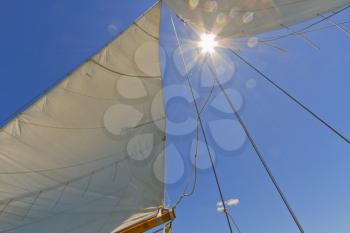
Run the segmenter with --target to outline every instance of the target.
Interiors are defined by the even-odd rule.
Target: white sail
[[[253,35],[279,28],[283,25],[287,26],[301,22],[324,13],[349,4],[350,0],[259,0],[255,1],[231,0],[165,0],[168,4],[176,13],[180,17],[194,26],[202,32],[207,31],[224,36],[229,36],[236,37]]]
[[[164,109],[161,100],[151,107],[155,96],[161,96],[162,88],[159,51],[160,5],[159,3],[118,37],[67,77],[66,79],[29,108],[0,130],[0,232],[19,233],[61,233],[65,232],[80,233],[106,233],[135,220],[153,216],[163,204],[164,185],[155,178],[163,176],[163,163],[155,162],[162,158],[164,146]]]

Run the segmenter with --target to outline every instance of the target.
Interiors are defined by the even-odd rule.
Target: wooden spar
[[[176,217],[174,209],[162,209],[157,215],[136,223],[118,231],[114,232],[115,233],[142,233],[175,219]]]

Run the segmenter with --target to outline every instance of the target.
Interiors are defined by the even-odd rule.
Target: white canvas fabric
[[[188,22],[201,32],[209,32],[217,34],[223,37],[234,37],[249,36],[279,28],[283,25],[287,26],[298,23],[324,13],[349,4],[350,0],[247,0],[165,0],[171,9],[172,8],[179,17]]]
[[[156,177],[163,177],[163,163],[155,162],[163,159],[164,140],[165,134],[164,108],[161,100],[154,105],[154,96],[161,96],[162,88],[159,51],[160,3],[144,15],[113,41],[77,69],[62,82],[24,112],[0,130],[0,232],[19,233],[108,233],[121,226],[135,220],[153,216],[163,204],[164,186]]]

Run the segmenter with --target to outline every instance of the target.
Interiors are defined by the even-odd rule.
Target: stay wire
[[[239,233],[242,233],[240,229],[240,228],[237,223],[234,219],[233,217],[229,212],[228,214],[233,224],[236,228]]]
[[[188,71],[186,63],[183,55],[182,48],[175,25],[172,15],[171,16],[171,21],[172,25],[178,45],[180,50],[181,58],[183,64],[185,69],[185,78],[190,89],[196,112],[199,122],[200,126],[206,146],[210,161],[212,170],[220,197],[221,201],[222,201],[227,222],[229,229],[230,232],[233,233],[233,232],[230,219],[227,210],[222,190],[220,183],[211,153],[206,135],[203,124],[200,114],[199,109],[194,93],[192,85],[189,79]]]
[[[310,114],[315,118],[321,123],[333,132],[338,136],[344,141],[349,144],[350,144],[350,140],[345,136],[315,113],[313,111],[300,101],[294,97],[288,92],[275,82],[271,79],[255,66],[248,61],[244,58],[238,53],[232,49],[231,48],[227,48],[227,49],[242,61],[256,72],[267,81],[284,94],[288,97],[294,102]]]
[[[290,214],[298,228],[301,233],[305,233],[302,226],[291,207],[287,199],[279,185],[270,168],[265,160],[263,155],[256,144],[249,131],[237,110],[233,104],[227,93],[218,79],[217,72],[213,70],[213,69],[209,64],[209,69],[212,73],[216,83],[217,83],[220,89],[224,95],[232,111],[236,117],[244,131],[260,160],[269,177],[279,194]]]

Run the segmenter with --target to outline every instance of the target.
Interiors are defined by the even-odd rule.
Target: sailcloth
[[[19,233],[107,233],[141,219],[154,215],[163,204],[164,187],[159,178],[163,176],[163,153],[165,136],[164,109],[162,101],[162,89],[159,48],[160,6],[157,4],[108,45],[88,60],[29,108],[0,130],[0,232]]]
[[[179,16],[202,32],[207,31],[226,37],[233,37],[248,36],[268,31],[285,26],[295,24],[319,15],[344,6],[350,3],[350,0],[254,0],[250,1],[244,0],[165,0],[168,4],[176,13]]]

